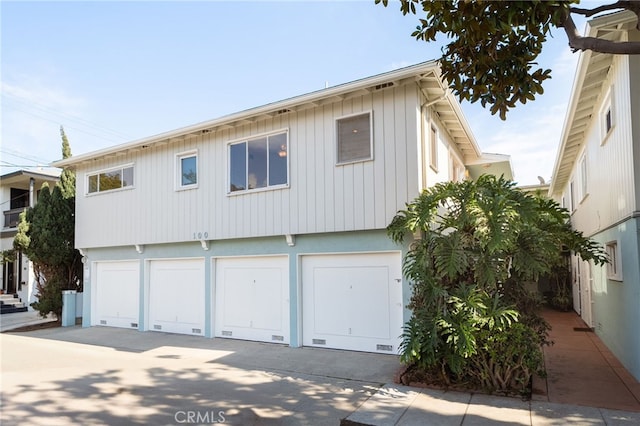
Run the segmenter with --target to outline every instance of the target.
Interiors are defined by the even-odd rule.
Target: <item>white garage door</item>
[[[216,287],[215,336],[268,342],[289,343],[289,289],[288,256],[273,257],[221,258],[216,260]]]
[[[174,259],[172,260],[154,260],[150,262],[149,289],[149,330],[186,334],[204,335],[205,309],[205,284],[204,259]]]
[[[92,295],[92,325],[103,325],[115,327],[138,328],[139,316],[139,300],[140,288],[139,261],[98,262],[95,263],[94,283]]]
[[[375,253],[369,254],[315,255],[302,257],[303,341],[304,346],[312,346],[397,354],[399,345],[403,319],[401,259],[400,253]]]

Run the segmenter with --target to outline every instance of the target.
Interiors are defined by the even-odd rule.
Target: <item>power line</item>
[[[121,142],[122,137],[119,140],[99,135],[95,134],[74,126],[68,126],[68,125],[64,128],[70,128],[82,133],[102,139],[111,142]],[[54,123],[60,125],[60,121],[56,121],[28,111],[17,108],[14,106],[13,108],[16,110],[26,114],[31,115],[40,119]]]
[[[7,96],[17,102],[32,108],[38,109],[45,113],[55,115],[66,119],[67,120],[75,121],[82,125],[104,133],[109,133],[113,136],[123,139],[131,139],[131,136],[106,127],[77,116],[67,113],[56,111],[40,103],[29,100],[29,102],[12,93],[3,92],[4,95]]]
[[[21,152],[6,148],[0,148],[0,152],[2,152],[5,154],[15,157],[36,162],[37,163],[48,163],[51,161],[40,158],[22,153]]]

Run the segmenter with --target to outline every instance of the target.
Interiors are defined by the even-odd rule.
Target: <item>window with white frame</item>
[[[606,244],[606,251],[609,258],[609,262],[607,265],[607,278],[614,280],[622,281],[622,271],[621,258],[619,250],[617,241],[611,241]]]
[[[228,193],[288,186],[288,131],[278,133],[266,135],[241,141],[230,143],[228,147],[229,171],[229,180]]]
[[[586,154],[581,157],[579,166],[580,168],[580,185],[581,192],[580,196],[581,202],[588,194],[588,180],[587,163],[587,159]]]
[[[133,187],[134,179],[134,170],[133,165],[128,165],[109,169],[86,175],[87,183],[87,194],[91,194]]]
[[[575,194],[574,181],[572,180],[569,185],[569,201],[570,205],[569,206],[569,211],[572,212],[575,210],[576,206],[575,198]]]
[[[458,182],[464,180],[464,167],[460,161],[450,152],[451,176],[451,181]]]
[[[615,123],[615,117],[613,107],[613,85],[609,90],[604,98],[603,104],[600,111],[601,142],[601,145],[605,143],[609,135],[612,131],[614,127]]]
[[[371,160],[373,159],[372,112],[365,112],[336,119],[336,139],[337,163],[340,164]]]
[[[181,153],[176,155],[176,189],[188,189],[197,187],[198,181],[198,164],[197,151],[193,150],[188,152]]]
[[[436,127],[433,125],[430,126],[429,145],[430,148],[429,153],[429,162],[430,166],[434,171],[438,171],[438,133]]]

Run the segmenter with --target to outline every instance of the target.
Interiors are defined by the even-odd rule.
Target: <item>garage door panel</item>
[[[283,321],[283,283],[282,270],[273,268],[267,269],[263,268],[256,271],[259,274],[256,280],[253,304],[252,327],[259,329],[277,331],[282,329]]]
[[[349,298],[352,302],[351,309],[352,313],[351,322],[351,334],[362,337],[390,339],[390,304],[391,302],[389,288],[391,284],[389,277],[389,272],[387,267],[379,267],[371,268],[367,268],[360,268],[357,281],[352,284],[351,291]]]
[[[242,309],[238,309],[234,301],[245,300],[250,300],[252,296],[251,292],[252,286],[251,284],[252,276],[250,272],[243,268],[229,268],[224,271],[224,282],[220,285],[224,286],[224,299],[222,304],[222,308],[224,313],[224,326],[229,327],[250,327],[250,319]]]
[[[343,335],[348,333],[348,309],[349,309],[347,285],[343,278],[344,274],[342,268],[318,267],[313,272],[314,282],[322,282],[324,285],[313,286],[313,298],[316,302],[316,305],[331,307],[332,311],[332,315],[328,315],[322,310],[316,310],[314,306],[304,307],[311,310],[313,314],[313,328],[315,333],[322,334]]]
[[[173,259],[171,260],[155,260],[150,262],[149,291],[149,309],[150,329],[156,331],[203,335],[204,331],[205,294],[204,259]]]
[[[225,258],[216,260],[216,289],[215,332],[216,336],[237,338],[249,340],[289,343],[289,301],[288,278],[288,258],[283,256],[272,257],[238,258]]]
[[[139,291],[140,287],[139,280],[139,261],[124,261],[120,262],[96,262],[95,310],[94,325],[102,325],[129,328],[136,328],[139,320]]]
[[[402,297],[401,258],[400,253],[371,253],[365,254],[316,255],[302,257],[303,339],[304,345],[387,353],[397,353],[402,331]]]

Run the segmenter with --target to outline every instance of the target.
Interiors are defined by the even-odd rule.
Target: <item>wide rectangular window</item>
[[[610,279],[622,281],[622,270],[621,259],[618,247],[617,241],[611,241],[606,244],[606,251],[609,258],[609,262],[607,265],[607,277]]]
[[[229,183],[228,192],[233,192],[285,186],[288,184],[288,131],[278,133],[233,143],[229,145]]]
[[[89,194],[120,189],[133,186],[134,171],[132,165],[111,169],[97,173],[87,175],[87,193]]]
[[[373,149],[371,112],[361,114],[353,115],[337,119],[336,126],[337,163],[340,164],[361,161],[371,160],[373,157]]]
[[[177,183],[176,187],[179,189],[187,189],[197,187],[198,181],[198,170],[197,151],[191,151],[189,152],[183,153],[176,155],[176,179]]]

